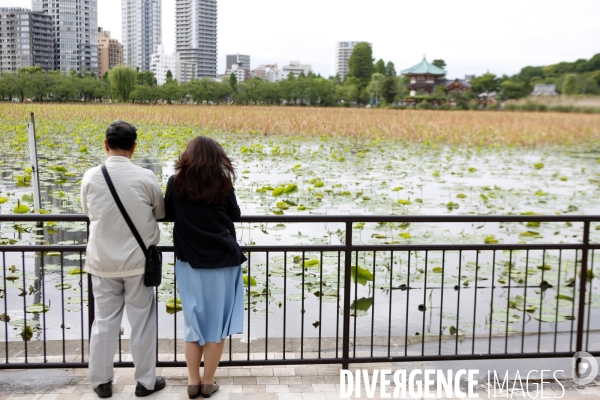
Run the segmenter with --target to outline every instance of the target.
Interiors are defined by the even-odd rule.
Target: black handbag
[[[126,222],[141,248],[146,258],[144,278],[144,284],[148,287],[156,287],[161,284],[162,276],[162,254],[155,245],[151,245],[147,249],[136,228],[125,209],[118,195],[105,165],[101,165],[101,169],[108,186],[115,201]]]

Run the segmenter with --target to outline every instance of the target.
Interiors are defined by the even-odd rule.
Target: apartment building
[[[158,52],[158,46],[162,44],[162,0],[122,0],[122,35],[124,59],[124,64],[137,68],[141,71],[145,71],[150,70],[151,60],[151,55]]]
[[[154,74],[158,85],[162,85],[166,83],[167,72],[170,71],[172,75],[175,79],[176,75],[176,56],[166,54],[162,45],[159,45],[157,53],[152,54],[150,69]]]
[[[52,18],[48,15],[32,11],[25,8],[0,8],[0,72],[17,72],[20,67],[40,66],[44,70],[53,70],[52,43]]]
[[[197,63],[191,60],[186,60],[181,58],[181,53],[177,52],[174,54],[175,58],[175,77],[179,83],[188,82],[193,79],[197,79],[197,75],[198,68]]]
[[[216,77],[217,73],[217,0],[176,0],[175,4],[176,30],[176,50],[182,63],[189,65],[195,64],[195,78],[210,77]]]
[[[301,73],[304,73],[305,76],[312,71],[312,66],[308,64],[302,64],[298,61],[290,61],[289,65],[283,66],[281,70],[280,78],[279,80],[287,79],[291,71],[295,78],[298,78]]]
[[[278,66],[275,62],[275,64],[262,64],[257,67],[251,71],[253,77],[259,78],[263,80],[269,80],[269,72],[273,70],[278,70]]]
[[[232,70],[234,65],[240,65],[241,63],[242,69],[244,69],[250,71],[250,56],[248,55],[236,54],[232,55],[227,55],[226,58],[226,70]]]
[[[111,36],[110,31],[106,31],[99,27],[98,30],[98,76],[101,77],[110,69],[115,66],[123,64],[123,46],[116,39],[112,39]]]
[[[80,73],[86,70],[98,74],[97,0],[32,0],[33,11],[37,13],[43,13],[51,17],[53,38],[53,68],[67,74],[72,70]]]

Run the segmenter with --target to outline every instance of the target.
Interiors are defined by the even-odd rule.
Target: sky
[[[252,68],[264,63],[277,63],[281,66],[292,60],[312,65],[314,72],[325,76],[334,75],[335,44],[339,41],[366,41],[372,43],[374,58],[394,62],[398,72],[420,62],[424,54],[429,61],[440,58],[446,61],[448,78],[463,77],[466,73],[479,75],[489,71],[498,75],[518,73],[521,68],[528,65],[544,65],[583,58],[588,59],[600,51],[600,0],[429,0],[425,1],[389,0],[253,0],[218,0],[218,73],[224,73],[226,55],[238,53],[250,55]],[[98,0],[98,25],[112,32],[112,37],[121,39],[121,0]],[[175,51],[175,0],[162,0],[163,45],[168,53]],[[0,6],[31,7],[31,0],[0,0]]]

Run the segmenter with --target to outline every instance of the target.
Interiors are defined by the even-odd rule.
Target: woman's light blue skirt
[[[177,259],[175,265],[177,287],[182,304],[184,319],[184,342],[198,342],[200,346],[204,346],[206,342],[220,343],[225,338],[233,334],[239,334],[243,332],[244,290],[241,266],[211,269],[193,269],[188,262],[183,262]]]

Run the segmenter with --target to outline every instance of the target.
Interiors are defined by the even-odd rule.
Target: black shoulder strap
[[[147,255],[148,251],[134,224],[133,223],[125,209],[118,195],[105,165],[101,165],[101,169],[108,186],[115,201],[126,222],[130,229],[140,246],[145,255]]]

